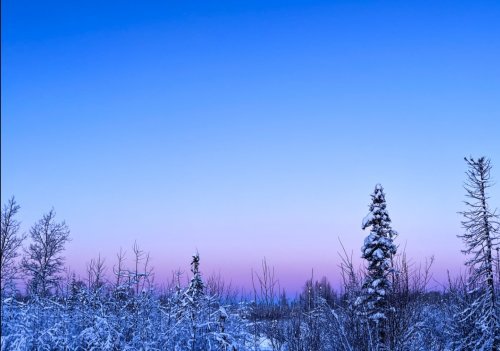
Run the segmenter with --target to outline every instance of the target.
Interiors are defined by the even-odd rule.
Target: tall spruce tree
[[[362,258],[366,259],[368,264],[367,273],[363,287],[363,296],[360,302],[364,303],[364,309],[374,331],[375,338],[374,342],[376,350],[385,350],[387,342],[386,327],[387,314],[389,310],[388,299],[391,289],[390,275],[392,271],[392,258],[396,253],[397,248],[393,240],[398,233],[391,228],[391,220],[387,211],[384,191],[382,185],[376,184],[374,192],[371,196],[372,202],[369,207],[369,212],[362,222],[362,230],[371,227],[369,235],[365,239],[364,244],[362,247]]]
[[[464,186],[467,198],[465,202],[468,209],[460,213],[465,217],[462,223],[465,233],[457,236],[464,241],[465,249],[461,251],[468,256],[466,265],[469,269],[469,276],[467,293],[472,304],[458,315],[459,324],[467,328],[460,328],[466,331],[465,340],[461,340],[461,346],[457,349],[470,350],[500,350],[500,337],[499,312],[494,283],[493,260],[493,250],[498,244],[498,236],[499,226],[498,215],[489,206],[488,189],[493,185],[490,177],[491,165],[490,160],[483,157],[477,159],[469,158],[464,158],[469,168],[466,173],[467,177]]]

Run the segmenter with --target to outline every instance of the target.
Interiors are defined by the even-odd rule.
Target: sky
[[[20,216],[23,232],[52,207],[70,227],[72,240],[65,251],[66,263],[83,278],[86,264],[99,254],[104,257],[110,274],[121,246],[130,256],[134,242],[151,255],[157,283],[166,282],[177,268],[188,274],[191,255],[199,250],[203,275],[219,274],[236,286],[251,288],[251,269],[258,271],[263,257],[273,266],[282,288],[298,292],[307,278],[326,276],[336,285],[339,281],[340,240],[359,266],[360,247],[368,233],[360,230],[375,184],[383,184],[393,227],[400,233],[396,241],[415,265],[434,255],[433,287],[445,282],[447,269],[454,275],[464,271],[459,210],[464,210],[465,155],[491,157],[496,186],[491,189],[491,207],[500,207],[500,3],[496,1],[244,1],[48,1],[3,0],[2,4],[1,203],[13,195],[21,206]]]

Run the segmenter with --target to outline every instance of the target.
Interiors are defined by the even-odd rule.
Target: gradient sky
[[[251,267],[258,269],[263,256],[274,266],[282,286],[297,291],[314,270],[317,279],[324,275],[338,283],[339,237],[357,259],[365,235],[360,227],[376,182],[384,185],[393,226],[400,234],[397,241],[416,263],[435,254],[434,277],[442,282],[448,269],[457,274],[462,268],[460,215],[466,166],[463,156],[490,156],[497,185],[491,192],[493,208],[500,205],[500,3],[496,1],[421,1],[407,2],[359,1],[50,1],[3,0],[2,5],[2,125],[1,176],[2,204],[13,194],[22,207],[19,218],[25,231],[52,206],[71,228],[73,240],[67,246],[67,263],[79,273],[98,252],[105,257],[110,271],[120,246],[130,252],[135,239],[151,255],[159,283],[165,281],[176,267],[188,272],[190,255],[198,248],[205,277],[217,271],[235,285],[249,287]]]

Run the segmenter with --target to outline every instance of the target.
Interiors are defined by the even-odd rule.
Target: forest
[[[448,274],[448,281],[440,292],[427,290],[433,258],[420,265],[411,265],[404,251],[394,242],[399,233],[392,228],[384,188],[377,183],[371,196],[368,213],[361,222],[367,236],[360,245],[364,268],[356,268],[350,254],[342,247],[340,269],[342,285],[334,288],[327,279],[312,277],[305,282],[302,291],[294,298],[290,298],[280,287],[272,266],[264,259],[261,266],[252,276],[253,289],[244,295],[220,276],[204,276],[203,271],[203,251],[185,259],[190,264],[190,274],[176,273],[161,289],[152,278],[153,271],[148,253],[135,244],[129,257],[121,250],[112,263],[99,256],[88,262],[86,276],[80,279],[66,270],[64,256],[65,245],[70,239],[70,229],[64,221],[59,221],[54,210],[49,211],[24,234],[20,230],[19,213],[21,209],[13,196],[2,206],[1,218],[1,350],[256,350],[288,351],[333,350],[351,351],[358,350],[500,350],[500,311],[498,295],[500,291],[500,220],[490,196],[495,185],[491,175],[492,165],[490,159],[469,157],[465,159],[464,201],[466,210],[461,212],[462,232],[457,235],[463,246],[465,275],[455,276]]]

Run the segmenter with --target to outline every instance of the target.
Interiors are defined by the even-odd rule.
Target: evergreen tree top
[[[369,213],[363,218],[362,225],[363,230],[371,226],[372,228],[371,232],[375,235],[380,236],[391,238],[391,239],[397,236],[397,232],[390,227],[391,220],[388,213],[386,209],[386,203],[384,190],[381,184],[377,184],[372,195],[371,194],[372,201],[369,206]]]
[[[198,251],[192,256],[191,269],[193,275],[188,288],[186,294],[196,299],[196,297],[204,294],[204,285],[199,268],[200,261],[200,257]]]
[[[192,256],[191,269],[192,273],[196,275],[197,274],[199,274],[199,269],[200,257],[198,252],[197,252]]]

